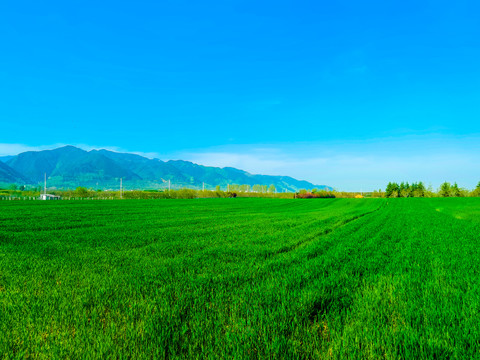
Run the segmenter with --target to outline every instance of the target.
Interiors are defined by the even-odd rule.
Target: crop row
[[[11,357],[64,357],[207,358],[391,358],[476,357],[480,348],[480,287],[477,280],[480,269],[480,252],[478,244],[480,202],[476,199],[332,199],[310,200],[254,199],[200,199],[196,200],[142,201],[21,203],[5,202],[0,209],[0,352]]]

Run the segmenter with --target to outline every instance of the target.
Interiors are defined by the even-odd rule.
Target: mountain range
[[[80,186],[103,189],[118,189],[120,177],[126,189],[153,189],[166,188],[170,182],[172,189],[185,187],[194,188],[202,188],[204,182],[207,189],[213,189],[218,185],[225,190],[228,184],[263,185],[274,185],[278,191],[296,191],[300,189],[332,189],[325,185],[316,185],[303,180],[299,180],[286,176],[256,175],[231,167],[224,168],[205,166],[182,160],[174,160],[164,161],[157,159],[150,159],[139,155],[128,153],[121,153],[105,150],[94,150],[88,151],[72,146],[65,146],[53,150],[31,151],[0,158],[0,183],[11,183],[37,185],[42,183],[46,173],[49,187],[64,188],[75,188]]]

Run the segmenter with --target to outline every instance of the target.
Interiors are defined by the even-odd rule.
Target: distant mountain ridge
[[[274,185],[278,191],[296,191],[300,189],[324,188],[332,189],[325,185],[316,185],[303,180],[298,180],[287,176],[257,175],[251,174],[245,171],[229,167],[224,168],[205,166],[182,160],[174,160],[164,161],[157,159],[149,159],[139,155],[128,153],[121,153],[105,150],[96,150],[86,151],[70,145],[51,150],[29,151],[0,160],[0,182],[36,184],[43,182],[45,172],[48,178],[48,186],[62,188],[73,188],[80,186],[104,189],[116,189],[119,185],[119,179],[122,178],[124,187],[128,189],[152,189],[165,188],[169,180],[172,188],[188,187],[193,188],[201,188],[204,182],[207,189],[213,189],[218,185],[225,190],[228,184],[263,185]]]

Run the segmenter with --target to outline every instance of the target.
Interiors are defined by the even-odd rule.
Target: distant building
[[[41,194],[40,196],[40,200],[60,200],[60,196],[49,194]]]

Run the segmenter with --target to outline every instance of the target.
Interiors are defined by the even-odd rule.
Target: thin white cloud
[[[62,146],[64,146],[64,144],[33,146],[22,144],[16,144],[0,143],[0,156],[16,155],[23,152],[32,151],[37,151],[53,149]]]
[[[254,173],[277,175],[287,175],[300,179],[304,179],[319,185],[326,184],[342,190],[354,191],[384,188],[389,181],[423,181],[436,187],[443,181],[457,182],[462,186],[473,189],[480,179],[480,148],[475,145],[480,143],[480,136],[460,137],[448,137],[436,136],[414,136],[398,138],[371,139],[367,141],[333,142],[292,144],[280,144],[267,146],[249,145],[235,145],[228,150],[228,146],[217,149],[210,149],[179,153],[177,157],[205,165],[225,167],[232,166]]]

